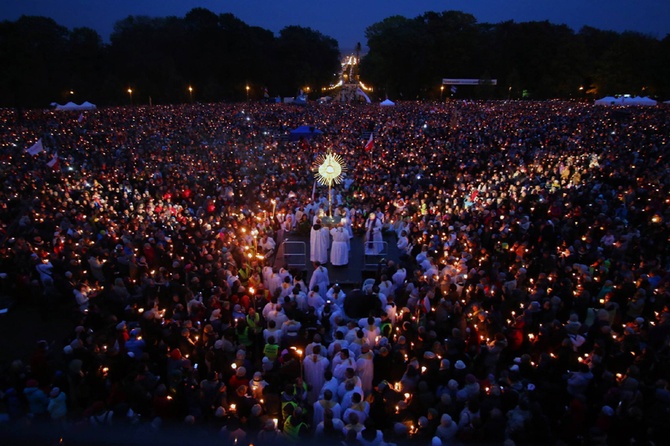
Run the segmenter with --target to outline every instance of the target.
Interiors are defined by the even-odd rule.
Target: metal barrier
[[[388,256],[388,243],[384,241],[375,241],[369,242],[365,241],[364,244],[364,253],[363,268],[377,267],[382,259]]]
[[[284,261],[287,267],[296,267],[305,268],[307,264],[307,252],[306,243],[301,241],[294,241],[287,240],[283,242]]]

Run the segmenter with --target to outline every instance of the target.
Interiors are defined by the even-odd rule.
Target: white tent
[[[658,102],[648,97],[641,97],[637,96],[633,97],[627,97],[623,96],[617,98],[609,96],[604,97],[595,101],[595,105],[611,105],[634,106],[654,106]]]
[[[94,110],[97,108],[96,105],[86,101],[80,105],[73,102],[69,102],[64,105],[55,104],[55,110],[64,111],[77,111]]]
[[[595,105],[619,105],[618,100],[617,98],[611,96],[607,96],[602,98],[595,101]]]
[[[386,99],[380,103],[380,106],[394,106],[395,104],[394,102],[388,99]]]
[[[80,105],[80,110],[93,110],[97,109],[97,106],[87,101],[86,101]]]
[[[632,99],[636,100],[635,105],[652,106],[657,104],[657,101],[654,100],[648,97],[637,97]]]

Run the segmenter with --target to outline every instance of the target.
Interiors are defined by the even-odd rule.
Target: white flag
[[[44,148],[42,142],[42,141],[41,137],[38,141],[25,151],[28,153],[32,156],[34,156],[44,151]]]

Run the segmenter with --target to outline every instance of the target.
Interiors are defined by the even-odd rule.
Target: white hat
[[[455,364],[455,366],[454,367],[459,370],[462,370],[466,368],[466,367],[465,363],[461,360],[458,360]]]
[[[452,418],[448,413],[443,413],[445,414],[442,414],[440,422],[447,427],[451,425],[453,423],[453,419]]]

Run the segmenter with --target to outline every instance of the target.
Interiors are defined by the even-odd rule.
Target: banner
[[[443,85],[497,85],[497,79],[463,79],[445,78],[441,81]]]

